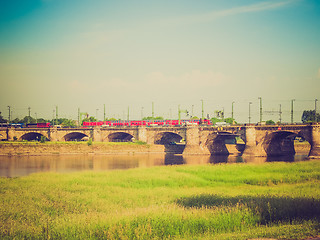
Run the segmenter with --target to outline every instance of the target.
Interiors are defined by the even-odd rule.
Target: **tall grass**
[[[301,239],[320,234],[320,161],[309,161],[296,163],[267,163],[262,165],[244,164],[193,166],[174,166],[102,172],[87,172],[63,174],[51,173],[41,173],[19,178],[0,178],[0,239],[157,239],[236,239],[242,239],[262,237],[272,237],[287,239]]]

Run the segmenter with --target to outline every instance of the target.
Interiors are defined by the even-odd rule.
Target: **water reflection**
[[[169,154],[165,154],[165,158],[164,163],[166,165],[179,165],[187,163],[184,161],[184,157],[181,155]]]
[[[228,161],[229,156],[227,155],[211,155],[210,158],[209,162],[213,164],[222,163],[227,163]]]
[[[87,155],[62,155],[40,156],[0,156],[0,177],[16,177],[23,176],[38,172],[45,172],[49,171],[62,173],[88,170],[93,171],[103,171],[115,169],[143,168],[155,166],[188,164],[188,165],[211,164],[222,164],[226,163],[230,164],[235,163],[262,163],[276,161],[287,161],[285,162],[301,161],[306,159],[308,155],[298,155],[286,157],[265,157],[241,156],[237,155],[221,156],[197,155],[185,155],[163,154],[147,154],[125,155]]]
[[[293,155],[289,155],[287,156],[269,156],[266,158],[266,162],[273,162],[277,161],[278,163],[278,161],[285,162],[293,162],[295,160],[295,156]]]

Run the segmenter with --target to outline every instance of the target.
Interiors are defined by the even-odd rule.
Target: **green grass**
[[[186,166],[171,166],[100,172],[86,172],[65,174],[51,173],[40,173],[18,178],[0,178],[0,239],[152,239],[240,239],[257,238],[302,239],[320,234],[320,160],[294,163],[268,163],[259,165],[249,164]]]

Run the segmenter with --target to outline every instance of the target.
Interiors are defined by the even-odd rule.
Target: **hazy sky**
[[[128,106],[130,107],[130,119],[139,119],[143,116],[151,116],[153,101],[156,116],[177,118],[178,104],[201,118],[201,100],[203,100],[205,114],[213,115],[215,110],[225,110],[226,117],[230,117],[232,102],[234,102],[234,117],[240,122],[248,122],[249,101],[251,103],[252,122],[259,120],[259,103],[258,96],[262,98],[264,120],[272,119],[278,122],[280,103],[283,111],[282,121],[290,121],[291,99],[296,99],[294,105],[296,121],[300,121],[302,109],[314,109],[316,99],[320,99],[320,0],[276,0],[264,1],[242,0],[163,0],[159,1],[139,0],[0,0],[0,110],[5,118],[8,118],[8,106],[12,106],[13,118],[26,116],[30,106],[32,117],[52,118],[54,108],[58,106],[59,117],[77,118],[77,109],[103,119],[103,104],[106,104],[106,117],[127,118]]]

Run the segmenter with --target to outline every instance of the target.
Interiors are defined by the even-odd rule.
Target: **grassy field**
[[[63,174],[51,173],[40,173],[18,178],[0,178],[0,239],[170,239],[242,239],[259,238],[300,239],[320,235],[320,160],[293,163],[244,164],[187,166],[171,166],[100,172],[87,172]]]

